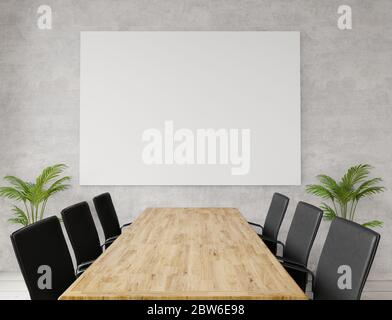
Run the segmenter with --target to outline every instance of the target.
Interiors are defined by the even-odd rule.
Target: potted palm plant
[[[44,216],[46,205],[50,197],[59,192],[68,189],[70,185],[68,183],[72,177],[67,176],[59,177],[67,166],[63,164],[55,164],[44,169],[34,182],[25,181],[17,177],[8,175],[3,178],[9,183],[9,186],[0,187],[0,196],[13,200],[21,202],[22,206],[13,205],[12,207],[13,217],[9,219],[9,222],[16,224],[21,224],[24,226],[35,222],[41,220]]]
[[[311,194],[318,196],[325,200],[330,201],[330,203],[322,202],[320,207],[324,212],[324,219],[331,220],[338,216],[355,222],[357,205],[361,199],[383,192],[386,189],[378,184],[383,180],[380,178],[369,178],[370,170],[373,168],[367,164],[361,164],[349,168],[339,182],[329,176],[324,174],[317,176],[320,184],[312,184],[306,186],[306,191]],[[378,227],[382,226],[383,222],[378,220],[372,220],[362,224],[363,226],[370,227]]]

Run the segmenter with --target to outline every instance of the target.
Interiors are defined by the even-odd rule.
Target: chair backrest
[[[347,300],[351,300],[360,299],[362,291],[373,261],[379,243],[380,235],[374,231],[351,221],[340,218],[335,218],[332,222],[323,248],[321,253],[314,284],[314,299]],[[345,287],[351,283],[351,286]]]
[[[273,240],[277,240],[280,228],[284,217],[286,212],[289,201],[289,198],[279,193],[274,193],[272,198],[268,212],[265,221],[263,229],[263,235]]]
[[[52,216],[22,228],[14,232],[10,237],[16,256],[17,260],[30,295],[31,299],[38,300],[57,299],[72,283],[75,279],[75,275],[71,258],[58,217]]]
[[[76,260],[78,265],[82,263],[94,260],[102,253],[98,234],[91,213],[89,206],[87,202],[81,202],[68,207],[62,210],[61,215],[69,238],[75,254]]]
[[[284,258],[305,266],[307,265],[310,252],[320,224],[324,212],[319,208],[304,202],[299,202],[297,205],[286,240],[283,255]]]
[[[121,230],[117,215],[110,195],[109,193],[103,193],[93,198],[93,202],[104,233],[106,239],[113,237],[119,236],[121,234]]]

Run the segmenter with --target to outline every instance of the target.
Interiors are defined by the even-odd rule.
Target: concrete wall
[[[112,193],[121,221],[125,222],[134,218],[147,206],[237,206],[248,219],[263,222],[273,192],[278,191],[288,195],[292,200],[280,236],[284,240],[297,201],[304,200],[319,205],[319,199],[305,194],[304,186],[315,181],[314,176],[320,173],[340,176],[348,166],[359,163],[369,163],[375,166],[374,174],[383,177],[387,188],[392,190],[392,111],[391,107],[392,67],[392,0],[329,1],[255,0],[244,1],[232,0],[171,0],[118,0],[72,1],[0,0],[0,177],[10,173],[28,179],[33,179],[44,166],[60,162],[68,164],[73,178],[72,189],[56,196],[48,205],[47,214],[58,214],[63,207],[82,200],[91,200],[93,196],[103,191]],[[302,126],[302,187],[237,186],[203,187],[82,187],[78,185],[79,140],[79,33],[83,30],[301,30]],[[380,246],[370,278],[375,279],[392,279],[392,201],[391,192],[387,191],[371,200],[364,200],[357,210],[361,221],[378,218],[385,222]],[[8,236],[16,227],[7,223],[10,213],[10,202],[0,198],[0,270],[16,270],[17,266]],[[337,7],[342,4],[350,4],[353,10],[353,31],[340,31],[337,27]],[[37,29],[37,7],[42,4],[49,4],[53,10],[53,29],[48,32]],[[311,265],[316,263],[329,223],[323,222],[311,256]]]

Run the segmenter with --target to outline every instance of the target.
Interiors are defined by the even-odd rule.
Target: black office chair
[[[319,208],[304,202],[298,202],[293,219],[291,223],[283,250],[283,255],[279,259],[283,262],[288,262],[292,264],[296,264],[303,267],[307,267],[309,255],[319,228],[320,223],[324,212]],[[305,291],[307,282],[307,272],[302,272],[288,268],[288,272],[301,288]]]
[[[120,226],[117,215],[111,198],[110,193],[103,193],[93,198],[93,202],[99,219],[105,236],[105,240],[110,243],[116,239],[121,233],[122,228],[131,224],[133,222],[122,225],[124,226]]]
[[[10,236],[17,260],[30,295],[31,299],[36,300],[55,300],[70,286],[75,279],[75,275],[72,261],[58,218],[53,216],[22,228],[16,231]],[[45,286],[40,288],[40,277],[45,277],[45,281],[41,278],[42,282]],[[49,269],[38,269],[43,266]]]
[[[81,202],[63,209],[61,213],[64,224],[66,230],[75,254],[77,264],[76,275],[78,276],[85,271],[87,267],[91,265],[98,256],[102,253],[103,249],[107,244],[106,242],[101,246],[98,234],[91,213],[89,206],[87,202]]]
[[[267,215],[265,220],[264,227],[258,224],[252,222],[248,222],[249,224],[257,227],[263,230],[261,234],[258,233],[259,236],[273,253],[276,254],[277,244],[283,245],[283,243],[277,240],[278,234],[284,217],[286,212],[289,201],[289,198],[279,193],[274,193],[271,202]]]
[[[283,264],[286,268],[306,272],[311,276],[312,284],[313,298],[319,300],[359,300],[369,272],[375,256],[380,238],[379,234],[372,230],[362,226],[354,222],[340,218],[336,218],[332,221],[320,258],[315,276],[309,269],[285,262]],[[339,278],[346,275],[350,278],[347,268],[351,269],[351,284],[351,288],[339,287]]]

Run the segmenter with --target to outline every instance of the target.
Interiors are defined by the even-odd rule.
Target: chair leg
[[[305,293],[307,285],[308,281],[308,278],[307,273],[292,269],[286,268],[286,270],[298,285]]]

